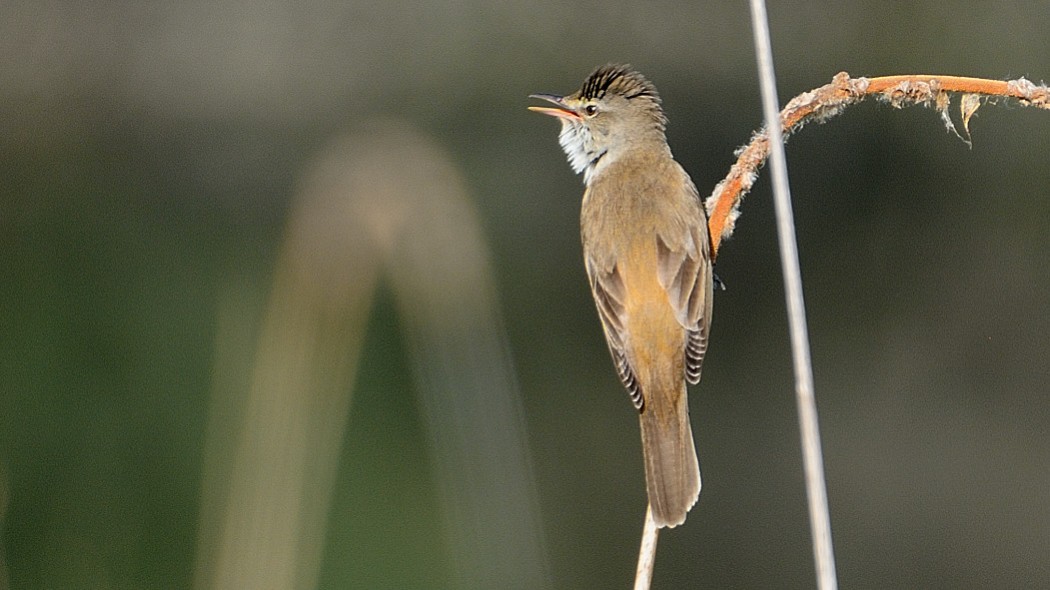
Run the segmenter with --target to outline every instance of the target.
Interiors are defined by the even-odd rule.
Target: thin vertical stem
[[[798,408],[802,442],[805,478],[818,586],[819,590],[837,590],[837,585],[831,536],[831,530],[816,407],[800,270],[777,96],[768,23],[764,0],[751,0],[750,4],[762,95],[762,103],[771,152],[771,168],[778,235],[784,279],[796,385],[796,399]]]
[[[659,529],[653,520],[651,506],[647,508],[635,581],[634,590],[649,590],[654,568]]]

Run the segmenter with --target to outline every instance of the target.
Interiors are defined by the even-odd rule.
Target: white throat
[[[562,120],[562,129],[559,135],[559,143],[566,154],[571,167],[577,174],[582,173],[585,184],[589,185],[591,180],[597,171],[604,167],[608,162],[607,149],[598,151],[590,132],[585,125],[566,120]]]

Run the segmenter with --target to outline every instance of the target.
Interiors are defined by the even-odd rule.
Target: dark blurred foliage
[[[557,588],[627,587],[632,577],[645,502],[637,419],[612,370],[584,279],[578,237],[579,182],[556,144],[557,125],[524,109],[532,92],[570,92],[596,64],[629,61],[654,81],[666,102],[671,146],[706,196],[760,120],[746,3],[420,3],[398,0],[380,3],[280,2],[9,2],[0,7],[0,375],[0,565],[12,588],[185,588],[194,584],[205,440],[215,383],[248,379],[214,374],[220,301],[237,301],[249,342],[261,321],[293,191],[307,162],[337,131],[355,131],[377,117],[397,116],[436,138],[460,165],[489,243],[501,308],[519,383],[551,570]],[[1050,113],[986,104],[971,123],[973,149],[947,133],[934,111],[864,104],[795,136],[788,147],[840,581],[849,588],[1029,588],[1050,584],[1050,264]],[[810,587],[813,577],[780,275],[767,184],[763,178],[745,203],[736,234],[722,249],[716,270],[729,288],[717,296],[712,344],[691,408],[705,487],[685,526],[661,535],[656,587]],[[433,469],[394,297],[382,279],[361,356],[318,580],[326,588],[440,588],[451,584]],[[769,6],[782,101],[848,70],[853,76],[919,73],[1050,78],[1050,13],[1042,0],[1008,2],[785,2]]]

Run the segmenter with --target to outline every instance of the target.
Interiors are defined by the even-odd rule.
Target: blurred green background
[[[207,489],[224,489],[206,467],[217,414],[237,416],[251,377],[300,185],[318,154],[340,133],[359,133],[378,118],[395,118],[428,141],[456,167],[482,239],[497,321],[514,374],[507,390],[520,409],[544,557],[540,577],[556,588],[623,588],[632,580],[645,503],[637,419],[612,369],[583,274],[578,235],[579,179],[573,176],[556,141],[557,125],[525,110],[530,92],[572,92],[596,64],[629,61],[655,82],[665,100],[671,146],[706,197],[761,120],[746,2],[357,2],[303,1],[146,3],[102,0],[91,3],[12,1],[0,10],[0,588],[216,588],[199,572],[210,556]],[[946,132],[934,111],[864,104],[794,137],[788,147],[840,582],[848,588],[1030,588],[1050,583],[1050,113],[1005,105],[983,107],[971,124],[973,150]],[[714,329],[702,383],[691,391],[691,409],[705,487],[685,526],[661,535],[655,587],[805,588],[813,579],[790,362],[768,183],[763,177],[746,203],[733,240],[724,245],[716,270],[729,289],[716,295]],[[420,389],[426,385],[390,266],[380,265],[349,355],[348,408],[324,515],[315,585],[325,588],[452,588],[458,583],[427,410]],[[781,100],[825,83],[841,69],[856,77],[920,72],[1039,80],[1050,78],[1050,14],[1045,1],[882,2],[771,2],[769,7]],[[395,240],[415,241],[411,223]]]

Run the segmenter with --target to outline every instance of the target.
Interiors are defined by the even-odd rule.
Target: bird
[[[559,142],[576,174],[582,174],[585,187],[581,205],[581,235],[586,273],[614,366],[639,416],[648,501],[653,522],[659,528],[680,526],[699,497],[701,479],[689,415],[687,384],[698,384],[710,333],[713,298],[713,265],[706,213],[692,179],[673,156],[666,138],[667,120],[655,85],[627,64],[607,64],[596,68],[576,91],[569,95],[533,94],[530,98],[543,100],[554,106],[529,106],[532,111],[555,117],[561,124]]]

